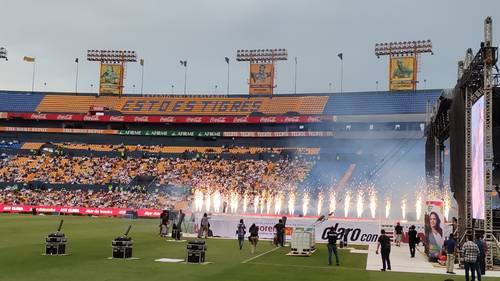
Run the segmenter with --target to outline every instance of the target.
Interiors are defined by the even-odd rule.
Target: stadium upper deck
[[[191,116],[196,115],[217,116],[285,115],[369,115],[400,114],[422,114],[426,112],[426,106],[427,102],[435,103],[442,90],[435,89],[433,90],[422,90],[407,92],[363,92],[316,94],[281,94],[270,97],[256,97],[245,95],[215,96],[179,96],[174,95],[164,96],[140,95],[106,96],[98,96],[87,94],[48,93],[38,92],[0,91],[0,112],[70,113],[87,114],[92,107],[103,107],[127,115],[180,115]]]

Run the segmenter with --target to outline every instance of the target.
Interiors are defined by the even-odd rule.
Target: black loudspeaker
[[[67,239],[64,233],[60,231],[62,230],[63,220],[61,220],[58,228],[57,231],[49,234],[47,236],[45,239],[45,254],[48,255],[64,255],[65,253]]]
[[[189,263],[201,263],[205,262],[205,253],[207,249],[206,244],[205,246],[205,241],[201,240],[195,240],[193,241],[189,241],[187,245],[187,256],[186,261]]]
[[[130,225],[124,235],[115,238],[112,242],[112,257],[115,258],[121,259],[130,258],[132,257],[132,253],[133,243],[132,238],[127,236],[131,228],[131,226]]]

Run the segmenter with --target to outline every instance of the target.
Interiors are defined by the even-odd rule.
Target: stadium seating
[[[309,155],[318,155],[321,148],[302,148],[286,147],[288,148],[280,147],[271,148],[263,147],[219,147],[183,146],[153,146],[121,145],[70,143],[52,143],[53,145],[61,147],[65,149],[93,151],[103,151],[107,152],[112,151],[121,151],[125,149],[128,151],[141,151],[155,153],[167,153],[178,154],[186,152],[207,153],[219,154],[223,153],[240,154],[255,154],[267,152],[280,153],[284,150],[298,154]],[[39,142],[25,142],[21,148],[27,150],[38,149],[44,144]]]
[[[407,92],[375,92],[353,93],[336,94],[331,96],[326,105],[324,114],[341,115],[359,115],[382,114],[401,114],[422,113],[426,113],[426,106],[427,102],[434,103],[442,92],[439,90],[428,90],[430,91]]]
[[[38,105],[44,97],[46,95],[40,93],[34,94],[27,92],[16,92],[0,91],[0,111],[11,112],[35,112]]]
[[[246,116],[256,112],[271,115],[281,115],[293,112],[305,115],[314,115],[318,114],[337,115],[401,114],[425,113],[427,102],[435,103],[442,90],[420,90],[418,91],[386,92],[388,91],[344,93],[293,95],[275,95],[271,97],[251,97],[247,96],[215,97],[185,97],[177,96],[141,97],[133,96],[129,97],[107,96],[50,94],[1,91],[0,97],[3,101],[0,105],[0,111],[11,112],[73,113],[87,113],[92,106],[102,106],[128,114],[190,115],[235,115]],[[148,103],[154,101],[154,106]],[[227,103],[224,107],[221,103]],[[239,106],[234,108],[235,103]],[[188,106],[191,101],[192,105]]]

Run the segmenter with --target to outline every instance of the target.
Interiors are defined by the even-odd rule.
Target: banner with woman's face
[[[425,247],[426,253],[429,259],[433,260],[438,258],[443,245],[445,239],[444,226],[445,221],[443,214],[443,208],[444,204],[443,201],[426,201],[425,228]]]

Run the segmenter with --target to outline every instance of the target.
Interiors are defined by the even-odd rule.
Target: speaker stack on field
[[[201,263],[205,262],[205,253],[207,249],[206,244],[205,246],[205,241],[201,240],[192,240],[194,241],[189,241],[187,244],[187,257],[186,261],[189,263]]]
[[[58,227],[57,231],[52,233],[48,234],[46,238],[46,247],[45,254],[48,255],[63,255],[65,254],[67,239],[62,231],[61,233],[61,231],[64,220],[61,220]]]
[[[121,259],[132,258],[132,253],[133,243],[132,238],[128,236],[128,234],[131,228],[131,224],[129,226],[124,234],[124,235],[115,238],[112,242],[112,257],[117,259]]]

